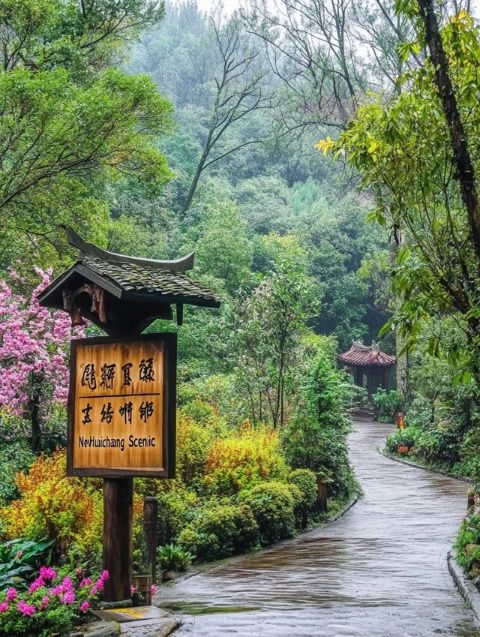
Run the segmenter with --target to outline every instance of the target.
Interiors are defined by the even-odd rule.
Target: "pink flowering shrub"
[[[67,575],[63,572],[58,574],[52,567],[42,567],[37,577],[31,584],[27,591],[18,591],[12,587],[0,594],[0,637],[49,637],[53,635],[68,635],[75,625],[80,623],[102,591],[105,583],[108,578],[108,572],[104,571],[94,580],[85,577],[82,569],[77,569],[73,575]]]
[[[50,406],[55,403],[65,403],[67,398],[69,374],[68,363],[68,345],[72,337],[72,329],[69,315],[61,311],[53,312],[39,305],[38,297],[50,282],[52,273],[38,268],[34,271],[41,280],[29,298],[13,290],[11,285],[4,281],[0,281],[0,393],[0,410],[27,418],[31,421],[33,445],[38,445],[40,422],[49,415]],[[22,283],[15,271],[10,272],[12,284]],[[76,335],[81,336],[84,332],[80,330]]]

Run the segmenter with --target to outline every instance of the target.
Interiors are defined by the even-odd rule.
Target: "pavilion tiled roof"
[[[382,352],[376,343],[373,343],[369,346],[365,345],[359,341],[354,341],[348,351],[340,354],[338,357],[339,362],[340,362],[353,367],[361,367],[376,366],[385,367],[393,365],[396,363],[396,357]]]

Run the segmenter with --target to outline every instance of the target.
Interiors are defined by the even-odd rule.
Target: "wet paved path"
[[[357,423],[350,439],[351,458],[365,495],[343,518],[331,525],[300,537],[293,542],[256,554],[244,556],[209,572],[189,578],[168,589],[161,589],[161,600],[166,605],[184,611],[184,627],[176,634],[214,637],[228,635],[255,636],[315,636],[336,637],[359,636],[403,637],[444,635],[469,637],[480,634],[475,627],[472,614],[464,605],[447,570],[446,556],[466,507],[467,484],[390,461],[377,452],[391,427],[366,421]]]

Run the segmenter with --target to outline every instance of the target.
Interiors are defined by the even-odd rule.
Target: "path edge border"
[[[462,568],[455,559],[452,549],[447,554],[447,561],[448,569],[460,593],[468,607],[471,609],[475,616],[477,624],[480,627],[480,594],[471,580],[467,576]]]
[[[445,476],[457,480],[470,484],[475,484],[474,480],[465,476],[458,476],[439,469],[435,469],[425,465],[409,460],[401,458],[384,450],[377,446],[378,453],[386,458],[405,465],[415,468],[421,469],[435,474]]]
[[[452,548],[447,555],[447,566],[450,574],[459,592],[467,606],[471,609],[475,617],[477,626],[480,627],[480,593],[462,568],[458,563],[455,557]],[[408,460],[399,458],[377,447],[377,451],[386,458],[411,467],[422,469],[429,472],[459,480],[468,483],[473,484],[473,480],[466,477],[460,477],[450,474],[445,471],[437,470],[424,466]]]

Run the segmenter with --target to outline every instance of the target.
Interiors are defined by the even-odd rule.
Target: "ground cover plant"
[[[14,635],[20,637],[28,637],[34,634],[43,637],[49,637],[53,634],[66,635],[84,620],[91,607],[99,597],[109,576],[107,571],[103,571],[97,578],[87,577],[83,569],[79,568],[72,573],[64,569],[58,572],[52,567],[42,566],[39,570],[36,578],[30,581],[28,588],[22,590],[12,586],[0,591],[0,635],[7,637]]]

